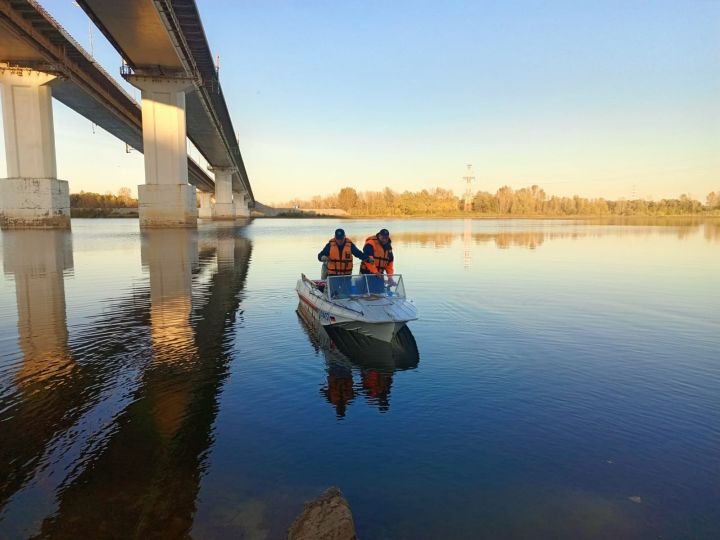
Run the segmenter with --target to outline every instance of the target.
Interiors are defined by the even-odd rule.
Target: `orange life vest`
[[[353,258],[351,247],[353,245],[351,240],[346,237],[344,245],[341,252],[339,247],[335,238],[331,238],[329,242],[330,246],[330,251],[327,263],[328,275],[348,275],[352,274]]]
[[[380,273],[387,271],[386,269],[393,259],[392,256],[392,250],[391,248],[386,251],[381,243],[376,236],[371,236],[366,239],[365,243],[372,245],[374,261],[375,266]],[[367,272],[372,272],[364,261],[360,267]],[[390,244],[392,240],[388,239],[388,244]]]

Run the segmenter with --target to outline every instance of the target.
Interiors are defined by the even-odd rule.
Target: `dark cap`
[[[345,232],[343,229],[339,228],[335,230],[335,238],[339,240],[344,238],[345,236]]]
[[[386,229],[381,229],[378,233],[378,235],[389,236],[390,234],[388,230]]]

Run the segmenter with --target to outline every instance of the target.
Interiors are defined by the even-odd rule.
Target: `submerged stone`
[[[357,540],[351,511],[347,502],[336,487],[330,487],[318,498],[305,504],[304,510],[291,526],[288,532],[288,540]]]

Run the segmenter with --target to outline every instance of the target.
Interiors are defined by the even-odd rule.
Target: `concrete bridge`
[[[51,97],[55,98],[145,154],[145,184],[139,186],[140,222],[143,227],[194,227],[198,217],[195,188],[200,189],[200,218],[229,219],[248,216],[255,201],[194,0],[163,2],[136,0],[125,2],[83,1],[79,2],[126,61],[122,76],[142,91],[142,109],[34,0],[0,0],[0,72],[8,177],[0,180],[0,225],[4,228],[69,228],[69,189],[67,181],[57,179]],[[186,137],[190,139],[210,164],[214,180],[187,156]]]

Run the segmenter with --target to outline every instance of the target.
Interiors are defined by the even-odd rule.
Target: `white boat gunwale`
[[[406,299],[402,276],[398,274],[383,277],[372,274],[329,276],[327,280],[313,280],[302,274],[295,289],[301,302],[307,306],[322,325],[340,327],[374,337],[383,341],[390,341],[398,330],[408,322],[417,319],[417,310],[411,301]]]

